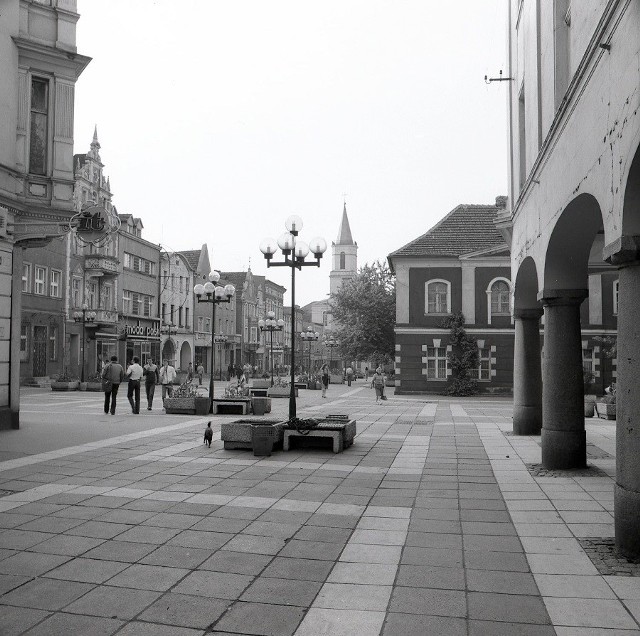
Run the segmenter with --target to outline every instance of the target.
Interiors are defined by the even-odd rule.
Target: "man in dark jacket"
[[[110,362],[103,368],[102,375],[103,380],[108,380],[111,384],[109,390],[105,390],[104,414],[110,413],[115,416],[116,403],[116,399],[120,383],[124,380],[124,369],[118,362],[117,356],[111,356]]]

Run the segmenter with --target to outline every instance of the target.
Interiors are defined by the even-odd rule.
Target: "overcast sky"
[[[196,249],[206,242],[216,270],[252,270],[290,288],[288,268],[267,269],[258,245],[265,236],[279,237],[288,214],[300,214],[305,224],[301,237],[306,241],[319,234],[329,243],[336,239],[345,196],[353,236],[359,246],[359,265],[385,258],[391,252],[424,233],[458,203],[488,203],[507,190],[506,83],[486,85],[483,78],[506,67],[505,0],[322,0],[79,0],[78,51],[93,58],[76,85],[75,152],[87,152],[97,123],[102,157],[118,211],[143,218],[143,237],[170,250]],[[327,257],[319,270],[307,267],[296,279],[296,302],[302,304],[327,297],[331,259]]]

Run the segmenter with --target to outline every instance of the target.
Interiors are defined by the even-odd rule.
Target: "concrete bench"
[[[332,440],[332,448],[334,453],[339,453],[353,444],[356,432],[356,420],[351,420],[346,422],[338,421],[323,421],[319,423],[317,427],[308,431],[300,432],[294,427],[285,426],[283,441],[283,450],[286,451],[290,449],[290,440],[293,438],[297,439],[304,438],[323,438]]]
[[[231,422],[223,422],[221,425],[221,439],[226,450],[252,449],[251,425],[254,423],[260,423],[264,424],[269,421],[258,418],[254,419],[238,420]],[[273,446],[279,446],[282,442],[282,430],[284,426],[284,422],[270,421],[276,428],[276,438]]]
[[[250,403],[250,398],[213,398],[213,414],[234,414],[245,415],[249,413]]]

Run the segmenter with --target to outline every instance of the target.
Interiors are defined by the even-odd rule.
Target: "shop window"
[[[46,79],[38,78],[32,78],[31,85],[30,126],[29,151],[29,172],[32,174],[45,175],[47,170],[48,140],[48,114],[49,92],[49,83]]]
[[[61,281],[61,271],[51,269],[50,274],[50,284],[49,288],[50,296],[57,298],[61,298],[61,291],[60,287]]]
[[[22,293],[31,293],[31,263],[23,263],[22,274]]]
[[[428,380],[447,380],[447,351],[445,347],[441,347],[429,346],[427,350],[426,362],[427,366],[427,371],[426,375]]]
[[[35,294],[42,295],[46,295],[46,268],[39,266],[35,266],[34,289]]]
[[[25,323],[21,324],[20,341],[20,361],[28,361],[29,357],[28,339],[29,329],[29,325]]]
[[[451,299],[451,285],[449,281],[439,280],[432,280],[425,284],[426,309],[426,314],[446,314],[450,313]]]
[[[49,331],[49,361],[56,361],[58,358],[58,327],[55,325],[51,325]]]

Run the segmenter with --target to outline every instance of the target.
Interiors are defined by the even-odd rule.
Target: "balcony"
[[[84,258],[84,268],[87,275],[96,277],[103,276],[118,276],[118,271],[119,261],[117,257],[97,254],[87,255]]]

